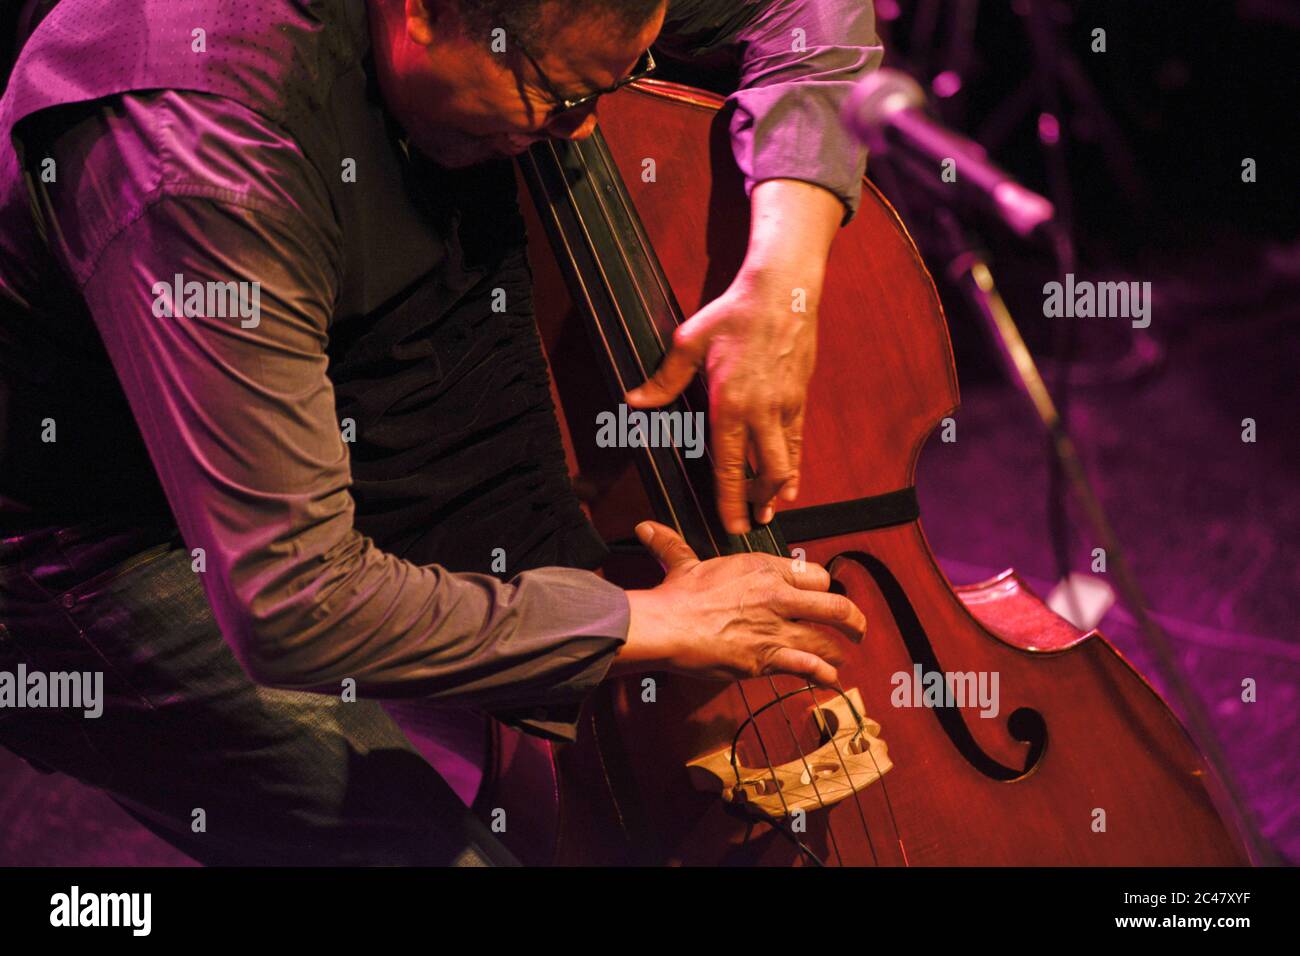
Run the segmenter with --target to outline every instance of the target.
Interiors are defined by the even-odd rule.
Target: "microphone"
[[[929,173],[936,190],[944,187],[941,175],[950,162],[956,180],[951,183],[957,198],[993,214],[1021,238],[1028,238],[1055,218],[1055,208],[1046,198],[1022,186],[988,159],[986,151],[975,142],[943,127],[924,113],[925,94],[916,81],[903,72],[885,68],[872,73],[858,83],[842,109],[842,119],[847,128],[871,149],[882,155],[898,152],[911,165]]]

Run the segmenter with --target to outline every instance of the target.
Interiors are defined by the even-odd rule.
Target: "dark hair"
[[[539,34],[543,10],[554,3],[563,3],[566,19],[588,16],[600,19],[626,31],[629,36],[643,27],[665,0],[452,0],[467,31],[473,34],[488,35],[494,28],[504,28],[509,36],[518,38],[544,50],[548,38]]]

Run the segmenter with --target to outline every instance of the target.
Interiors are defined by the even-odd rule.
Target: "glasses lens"
[[[648,47],[638,61],[632,72],[627,79],[628,82],[645,76],[654,71],[655,65],[653,57]]]
[[[594,92],[575,99],[561,100],[546,126],[555,135],[563,135],[578,128],[594,108],[599,98],[653,72],[655,68],[655,63],[648,47],[636,63],[631,73],[619,81],[611,89]],[[538,68],[539,74],[545,79],[545,74]]]
[[[555,112],[547,123],[546,128],[547,133],[553,136],[564,137],[576,131],[586,120],[596,107],[598,96],[592,98],[569,108]]]

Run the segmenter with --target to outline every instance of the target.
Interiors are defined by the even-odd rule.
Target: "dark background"
[[[1080,0],[1076,2],[880,2],[877,10],[891,65],[911,71],[928,88],[936,75],[959,63],[961,92],[934,100],[935,112],[952,126],[979,140],[1035,67],[1025,16],[1043,11],[1052,25],[1048,77],[1071,65],[1101,110],[1079,109],[1068,96],[1059,112],[1068,171],[1063,192],[1073,209],[1080,276],[1153,282],[1152,326],[1140,336],[1124,320],[1078,320],[1070,354],[1059,352],[1060,328],[1042,317],[1042,284],[1060,275],[1046,251],[1012,240],[995,224],[968,216],[963,222],[985,250],[1022,330],[1068,403],[1071,427],[1120,539],[1209,716],[1266,837],[1291,863],[1300,862],[1296,736],[1300,697],[1300,505],[1297,501],[1297,370],[1300,366],[1300,244],[1297,240],[1296,52],[1300,47],[1300,4],[1275,0]],[[935,273],[952,328],[963,395],[956,443],[930,441],[918,477],[926,534],[954,583],[971,582],[1014,565],[1044,594],[1060,573],[1049,518],[1055,507],[1041,427],[1003,375],[975,314],[943,275],[947,254],[932,231],[935,208],[921,190],[873,160],[872,175],[901,210]],[[0,865],[182,863],[183,857],[141,829],[104,796],[63,777],[44,777],[0,750]],[[1041,102],[1032,102],[992,155],[1031,188],[1050,191],[1047,163],[1035,133]],[[1117,606],[1102,621],[1103,632],[1142,670],[1154,678],[1150,655],[1127,612]],[[1064,545],[1072,569],[1085,572],[1095,541],[1069,505],[1070,530]],[[1116,174],[1102,148],[1112,128],[1129,173]],[[1241,442],[1241,419],[1257,420],[1258,442]],[[1241,680],[1258,682],[1258,703],[1240,701]],[[1091,53],[1091,30],[1107,30],[1107,53]],[[1257,183],[1241,182],[1242,158],[1257,160]],[[0,11],[0,30],[16,10],[8,1]]]

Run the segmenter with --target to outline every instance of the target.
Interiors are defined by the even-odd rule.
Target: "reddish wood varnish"
[[[1234,865],[1248,862],[1240,842],[1223,823],[1209,796],[1205,763],[1164,701],[1099,635],[1078,633],[1011,575],[955,591],[933,559],[918,523],[800,543],[810,560],[831,564],[836,579],[867,614],[868,635],[840,670],[843,687],[860,689],[869,717],[879,722],[895,769],[854,799],[809,814],[805,843],[825,862],[861,865]],[[810,390],[799,508],[886,493],[912,485],[918,454],[932,429],[958,406],[957,380],[947,329],[932,281],[892,208],[868,183],[858,216],[835,240],[820,309],[818,362]],[[753,828],[725,810],[719,796],[693,790],[683,769],[689,760],[727,745],[747,715],[737,687],[660,674],[655,704],[642,703],[636,682],[613,682],[597,694],[575,745],[557,748],[558,802],[554,827],[528,853],[561,862],[803,865],[808,860],[765,824]],[[748,209],[717,97],[680,87],[644,82],[602,105],[601,126],[673,290],[687,316],[721,292],[733,276],[745,248]],[[571,463],[597,526],[608,540],[623,537],[650,511],[629,454],[594,448],[594,412],[619,402],[605,392],[593,354],[536,219],[530,221],[539,325],[552,368]],[[1010,732],[1007,717],[1022,708],[1042,716],[1047,743],[1032,772],[1013,780],[991,779],[944,729],[933,709],[892,706],[892,675],[911,672],[917,661],[878,579],[845,553],[863,553],[895,578],[943,670],[999,675],[1000,712],[984,719],[974,707],[959,711],[974,748],[1001,766],[1023,769],[1029,747]],[[784,718],[773,708],[758,720],[764,736],[786,748],[774,761],[798,752]],[[807,695],[786,702],[801,748],[817,744]],[[619,583],[643,585],[656,577],[643,563],[622,561],[605,569]],[[743,682],[752,707],[774,697],[766,679]],[[657,181],[646,183],[638,176],[644,156],[656,159]],[[745,739],[746,761],[762,764],[751,740]],[[1093,830],[1096,810],[1105,811],[1105,833]],[[798,681],[777,679],[781,691],[796,689]]]

